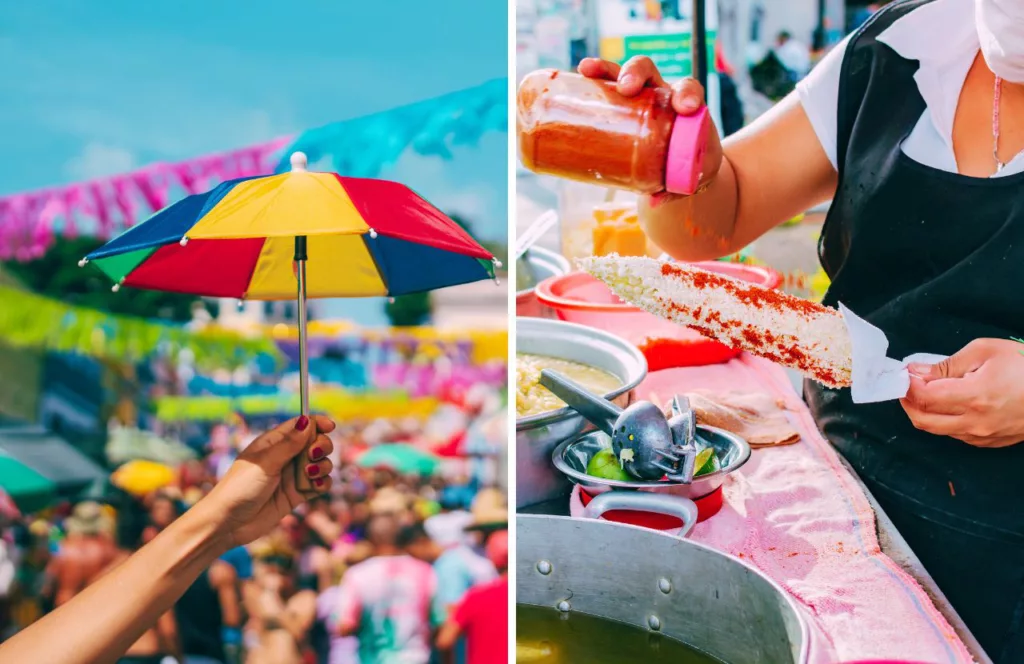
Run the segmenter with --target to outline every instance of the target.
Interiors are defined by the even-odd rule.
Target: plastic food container
[[[674,367],[707,365],[730,361],[742,352],[711,340],[683,326],[664,320],[622,301],[602,282],[586,273],[575,272],[567,275],[550,278],[538,284],[536,291],[539,302],[552,309],[559,320],[590,326],[616,334],[640,348],[647,359],[650,372]],[[767,267],[715,261],[694,263],[698,267],[769,288],[778,288],[781,283],[781,274]]]
[[[571,269],[569,261],[557,253],[538,247],[533,247],[526,253],[525,258],[530,265],[537,279],[538,283],[554,276],[566,275]],[[536,296],[536,287],[516,291],[516,317],[527,317],[554,318],[554,312],[539,302]]]

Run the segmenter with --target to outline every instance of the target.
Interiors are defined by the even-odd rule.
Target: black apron
[[[888,356],[899,359],[917,351],[951,355],[975,339],[1023,336],[1024,328],[1024,173],[989,179],[968,177],[919,164],[905,155],[900,147],[927,108],[913,78],[919,63],[904,59],[875,38],[897,19],[930,0],[891,3],[865,24],[849,42],[840,77],[838,124],[838,187],[818,244],[821,263],[832,281],[824,302],[835,307],[839,301],[885,332],[890,342]],[[1001,449],[983,449],[916,430],[897,401],[854,406],[849,389],[832,390],[808,380],[804,394],[820,429],[857,471],[985,649],[996,662],[1024,662],[1024,636],[1020,628],[1024,611],[1024,443]]]

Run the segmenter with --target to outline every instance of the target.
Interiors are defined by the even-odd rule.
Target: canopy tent
[[[60,494],[70,497],[107,478],[107,472],[64,439],[41,428],[33,427],[0,429],[0,453],[20,463],[52,483]]]
[[[0,488],[6,496],[13,500],[18,509],[24,513],[31,513],[45,508],[52,502],[57,492],[55,484],[31,468],[14,458],[0,451]]]

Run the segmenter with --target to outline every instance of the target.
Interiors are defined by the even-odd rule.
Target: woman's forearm
[[[641,202],[640,216],[648,235],[663,251],[680,260],[693,261],[714,259],[740,250],[777,225],[830,198],[835,192],[837,176],[795,92],[751,124],[724,142],[721,168],[705,192],[687,198],[671,196]]]
[[[639,213],[646,232],[654,243],[676,259],[690,261],[711,260],[737,251],[743,247],[734,247],[735,227],[738,195],[735,174],[727,156],[723,156],[722,166],[716,178],[700,193],[689,197],[665,196],[641,200]]]
[[[19,634],[0,647],[0,661],[72,664],[91,664],[113,662],[167,611],[196,579],[201,572],[228,549],[228,536],[218,531],[222,521],[200,503],[118,567],[88,587],[70,601],[42,619],[31,629]]]

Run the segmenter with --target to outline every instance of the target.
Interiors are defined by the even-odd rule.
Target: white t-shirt
[[[976,30],[973,0],[937,0],[912,11],[896,21],[880,34],[878,39],[904,58],[919,61],[920,67],[913,78],[926,105],[925,111],[901,147],[903,152],[916,162],[948,172],[958,173],[952,141],[953,122],[960,94],[968,72],[980,48]],[[830,52],[797,86],[798,95],[818,138],[834,168],[837,166],[838,100],[840,71],[849,36]],[[1006,176],[1024,171],[1024,153],[1019,153],[1000,171],[991,177]]]

